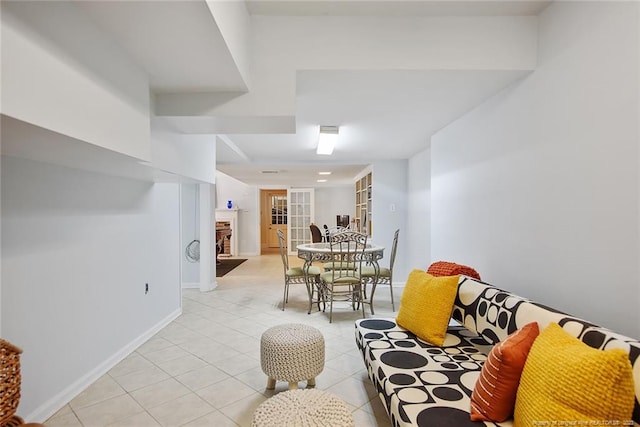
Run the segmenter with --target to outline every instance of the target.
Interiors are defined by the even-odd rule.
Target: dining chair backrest
[[[312,241],[313,243],[317,243],[322,242],[323,238],[322,239],[322,234],[318,226],[313,223],[309,225],[312,237]]]
[[[323,225],[324,231],[324,240],[327,242],[329,242],[330,237],[330,233],[329,228],[326,223]]]
[[[330,241],[331,238],[334,234],[346,231],[349,231],[349,229],[345,227],[341,226],[331,226],[333,227],[328,227],[325,229],[325,233],[327,236],[327,241]]]
[[[280,254],[282,259],[283,264],[285,273],[287,272],[289,268],[288,261],[288,255],[286,249],[286,245],[284,233],[282,230],[278,229],[277,232],[278,237]]]
[[[331,235],[329,244],[332,258],[334,262],[348,263],[352,265],[349,269],[337,268],[333,271],[342,276],[355,276],[360,274],[361,265],[365,260],[365,252],[367,241],[367,235],[353,231],[346,230]]]
[[[397,229],[394,234],[394,236],[390,257],[390,262],[389,269],[392,271],[395,260],[397,250],[397,246],[399,233],[400,229]]]

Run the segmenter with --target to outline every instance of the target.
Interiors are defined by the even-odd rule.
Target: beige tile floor
[[[183,291],[183,314],[153,337],[66,405],[45,423],[47,427],[70,426],[100,427],[105,426],[135,427],[158,426],[250,426],[254,409],[275,393],[287,390],[287,382],[277,382],[275,391],[266,390],[267,379],[260,367],[260,337],[263,331],[274,325],[292,322],[309,324],[321,330],[325,338],[326,348],[325,368],[317,378],[316,388],[334,393],[345,401],[353,413],[356,426],[391,426],[390,422],[369,380],[354,338],[354,322],[362,312],[353,312],[347,302],[334,303],[333,323],[329,324],[328,313],[318,312],[317,308],[308,316],[306,288],[300,285],[291,287],[289,300],[285,312],[281,310],[283,286],[282,265],[279,254],[251,258],[224,277],[218,279],[218,289],[205,293],[193,289]],[[388,287],[380,287],[376,293],[376,316],[393,317]],[[300,259],[291,256],[291,265],[301,265]]]

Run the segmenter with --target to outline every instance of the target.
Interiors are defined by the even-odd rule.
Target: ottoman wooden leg
[[[271,390],[275,389],[276,380],[274,378],[268,377],[267,387],[265,387],[269,390]]]
[[[325,355],[324,338],[319,330],[310,326],[302,324],[283,324],[269,328],[262,334],[260,344],[260,362],[262,370],[268,378],[267,390],[275,390],[276,379],[287,382],[289,390],[298,390],[300,381],[307,381],[306,387],[311,388],[315,386],[315,378],[323,371]]]

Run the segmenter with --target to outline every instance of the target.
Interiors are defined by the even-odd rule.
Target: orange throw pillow
[[[534,341],[539,334],[539,328],[536,322],[532,322],[511,334],[504,340],[495,345],[484,364],[471,396],[471,421],[486,421],[503,422],[513,414],[519,381],[529,352]]]
[[[428,268],[427,273],[437,277],[442,276],[465,275],[474,279],[481,280],[480,276],[475,269],[465,265],[459,264],[452,262],[438,261],[431,264]]]

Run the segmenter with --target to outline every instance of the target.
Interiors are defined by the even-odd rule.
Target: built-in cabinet
[[[357,181],[355,185],[355,212],[354,225],[356,229],[368,235],[372,235],[372,174],[370,171],[369,173]]]

